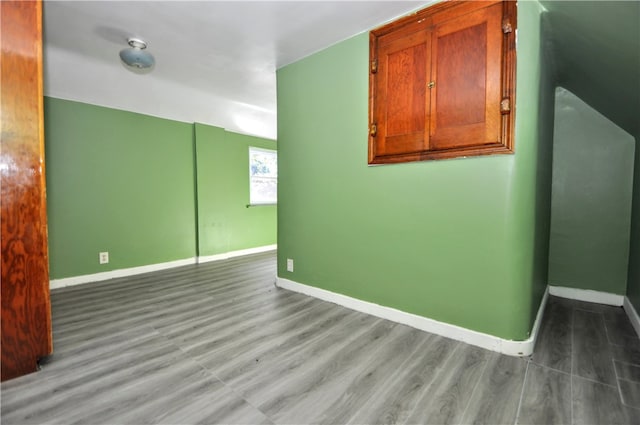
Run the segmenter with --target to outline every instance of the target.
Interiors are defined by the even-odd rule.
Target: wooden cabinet
[[[515,3],[510,1],[495,2],[446,2],[426,9],[370,32],[370,118],[369,163],[387,163],[513,152],[512,140],[515,62]]]
[[[43,123],[41,1],[0,1],[1,36],[0,40],[1,52],[1,148],[0,153],[1,221],[1,380],[12,378],[37,370],[37,359],[52,353],[51,315],[50,311],[44,162]]]

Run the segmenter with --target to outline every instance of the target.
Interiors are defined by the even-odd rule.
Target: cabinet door
[[[2,381],[37,370],[37,359],[51,353],[52,348],[47,241],[43,132],[41,30],[41,3],[37,1],[0,1],[1,89],[1,128],[0,183],[2,200],[1,205],[1,361]]]
[[[377,69],[373,75],[377,101],[372,112],[373,121],[377,127],[374,131],[377,142],[370,152],[370,163],[374,158],[401,154],[406,155],[415,154],[418,158],[420,153],[428,147],[429,129],[429,98],[426,94],[425,89],[430,69],[430,33],[421,26],[408,26],[398,31],[379,37],[377,43]]]
[[[448,1],[439,3],[376,29],[370,33],[370,50],[371,64],[369,101],[370,107],[369,164],[377,164],[495,154],[513,154],[515,58],[516,1],[494,1]]]
[[[491,145],[500,145],[501,127],[501,118],[500,105],[501,98],[502,18],[502,5],[498,4],[472,12],[436,25],[432,42],[431,97],[430,150],[442,150]]]

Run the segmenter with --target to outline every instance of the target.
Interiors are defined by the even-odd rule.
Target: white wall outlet
[[[294,270],[294,260],[292,259],[287,259],[287,271],[289,272],[293,272]]]
[[[107,252],[100,252],[99,255],[99,263],[101,264],[105,264],[109,263],[109,253]]]

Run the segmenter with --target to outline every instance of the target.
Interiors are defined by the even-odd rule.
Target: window
[[[512,140],[515,62],[515,1],[474,2],[470,1],[443,2],[370,32],[370,109],[369,164],[375,164],[414,161],[513,152]]]
[[[250,187],[250,205],[265,205],[277,203],[277,151],[273,150],[249,147],[249,165]]]

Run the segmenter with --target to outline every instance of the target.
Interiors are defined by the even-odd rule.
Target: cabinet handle
[[[430,90],[431,89],[435,87],[435,81],[432,81],[428,83],[427,86]]]
[[[370,129],[370,136],[375,137],[377,134],[377,125],[375,124],[371,124]]]

